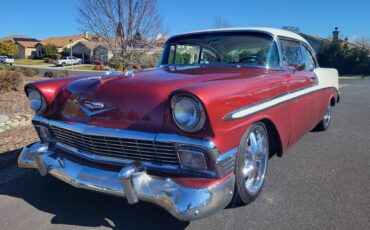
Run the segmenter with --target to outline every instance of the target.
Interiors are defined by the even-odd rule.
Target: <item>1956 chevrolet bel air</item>
[[[157,68],[117,75],[66,78],[35,82],[25,85],[30,107],[36,112],[32,122],[40,138],[39,142],[24,147],[18,162],[20,167],[38,169],[42,176],[48,174],[76,187],[124,197],[132,204],[140,200],[158,204],[180,220],[191,220],[206,217],[230,205],[251,203],[259,194],[265,182],[269,157],[275,155],[280,156],[302,136],[312,130],[327,130],[331,122],[333,106],[339,102],[338,75],[336,69],[319,68],[313,50],[304,38],[290,31],[268,28],[232,28],[193,32],[171,37],[166,43]]]

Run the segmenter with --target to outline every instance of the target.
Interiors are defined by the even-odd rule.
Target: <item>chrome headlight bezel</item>
[[[200,100],[196,97],[192,95],[184,94],[180,94],[178,95],[174,95],[171,99],[171,108],[172,118],[177,127],[186,132],[193,133],[197,132],[203,128],[206,120],[206,114],[203,106]],[[187,104],[188,110],[182,113],[188,113],[188,115],[192,113],[196,117],[187,118],[187,122],[183,120],[181,121],[180,117],[185,115],[177,114],[179,109],[183,108],[180,103]]]
[[[46,111],[47,105],[45,98],[43,96],[37,89],[33,88],[28,88],[27,91],[28,103],[31,109],[35,111],[37,115],[38,114],[41,114]]]

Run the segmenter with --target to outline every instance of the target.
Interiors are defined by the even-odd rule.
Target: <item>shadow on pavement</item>
[[[0,182],[0,195],[15,197],[22,199],[37,209],[43,212],[49,213],[54,215],[50,221],[53,224],[71,225],[89,227],[98,227],[103,226],[115,229],[184,229],[190,222],[179,221],[163,209],[154,205],[148,203],[140,202],[134,205],[129,205],[124,198],[109,196],[75,188],[56,179],[50,176],[41,177],[36,170],[31,170],[19,169],[15,166],[20,150],[15,150],[0,155],[0,166],[0,174],[5,175],[10,173],[19,175],[11,179]],[[35,212],[35,221],[40,218],[36,218],[37,213]],[[6,163],[12,163],[5,168]]]

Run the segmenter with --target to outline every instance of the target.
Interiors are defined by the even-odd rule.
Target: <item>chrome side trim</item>
[[[203,218],[213,214],[221,209],[225,208],[230,202],[232,198],[235,184],[235,175],[231,175],[218,183],[209,187],[199,188],[184,187],[171,178],[152,176],[146,173],[143,165],[137,165],[133,164],[123,167],[120,172],[105,170],[79,164],[59,156],[54,152],[47,148],[45,144],[39,142],[32,145],[24,147],[19,157],[18,162],[19,167],[45,169],[47,173],[75,187],[128,198],[129,203],[134,203],[138,200],[149,202],[161,206],[178,219],[188,221]],[[36,163],[35,154],[39,154],[39,162]]]
[[[223,120],[227,121],[232,120],[240,119],[271,108],[287,102],[301,97],[321,90],[329,89],[333,89],[338,90],[334,87],[314,88],[318,85],[316,84],[305,87],[289,92],[284,93],[264,100],[254,103],[233,111],[224,116]],[[294,96],[293,94],[295,94],[300,92],[302,91],[306,91],[308,92],[303,92],[300,94]],[[284,97],[290,97],[282,101],[277,101],[283,98]],[[252,109],[258,106],[262,106],[262,108],[256,109]],[[268,103],[272,104],[263,107],[263,105]]]
[[[238,148],[235,148],[223,154],[219,157],[216,160],[215,166],[218,173],[219,177],[224,177],[234,172],[236,159],[236,155],[238,150]]]

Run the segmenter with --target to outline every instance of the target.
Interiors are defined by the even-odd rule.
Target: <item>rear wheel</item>
[[[269,156],[269,146],[268,133],[265,124],[261,122],[258,122],[250,127],[243,136],[238,151],[236,159],[236,168],[235,172],[236,176],[236,184],[233,201],[230,205],[233,206],[243,204],[247,204],[255,200],[261,192],[264,185],[266,176]]]
[[[63,62],[61,65],[63,67],[67,64]]]
[[[323,131],[327,130],[330,126],[332,117],[332,107],[329,103],[329,105],[325,114],[323,118],[317,125],[314,129],[314,131]]]

